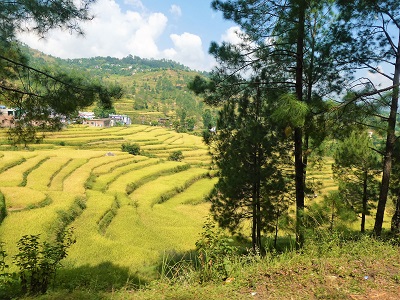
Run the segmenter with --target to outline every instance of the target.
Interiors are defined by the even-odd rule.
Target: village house
[[[88,120],[95,119],[95,115],[94,112],[83,112],[79,111],[78,113],[78,117],[82,119]]]
[[[82,124],[84,125],[88,125],[94,127],[110,127],[111,125],[111,119],[109,118],[94,118],[96,119],[83,120]]]
[[[126,115],[110,114],[109,113],[109,117],[111,120],[111,126],[122,125],[131,125],[132,123],[131,119],[130,117]]]
[[[14,127],[15,125],[15,120],[20,114],[20,110],[15,109],[11,108],[7,108],[6,106],[2,105],[0,105],[0,127],[8,127],[6,128]]]

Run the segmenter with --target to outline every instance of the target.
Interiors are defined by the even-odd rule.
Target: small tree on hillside
[[[184,157],[182,151],[180,150],[178,150],[173,152],[169,155],[168,160],[173,161],[182,161]]]
[[[339,182],[339,194],[342,200],[346,202],[356,213],[361,213],[361,232],[365,232],[365,227],[366,215],[368,215],[371,207],[371,200],[376,200],[379,184],[376,178],[380,171],[381,163],[381,159],[377,153],[372,148],[373,145],[371,139],[366,132],[358,133],[353,131],[350,136],[343,141],[339,143],[338,147],[334,156],[335,162],[332,167],[334,178]]]
[[[269,118],[263,117],[271,114],[269,103],[262,87],[249,83],[237,97],[223,97],[225,101],[217,122],[218,130],[208,141],[212,149],[213,158],[219,169],[219,180],[210,197],[212,203],[211,212],[221,227],[229,229],[233,233],[238,232],[242,224],[249,221],[251,225],[251,234],[253,251],[263,251],[262,240],[262,233],[276,231],[276,216],[282,214],[282,206],[280,202],[287,199],[283,197],[288,191],[288,178],[284,167],[288,149],[285,136],[277,134],[277,128],[271,123]]]

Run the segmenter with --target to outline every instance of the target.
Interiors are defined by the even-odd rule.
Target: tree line
[[[396,209],[392,219],[392,231],[398,234],[400,230],[398,171],[399,146],[396,128],[399,94],[400,62],[400,3],[396,1],[357,0],[353,1],[332,0],[224,1],[214,0],[212,4],[213,9],[221,11],[226,19],[238,24],[237,35],[241,38],[239,43],[211,43],[209,51],[219,63],[208,78],[198,76],[189,85],[194,92],[202,96],[207,104],[220,108],[215,134],[206,134],[205,139],[211,148],[214,160],[220,171],[220,178],[211,197],[213,216],[221,226],[236,232],[244,220],[250,220],[253,249],[260,248],[262,233],[277,232],[279,219],[288,214],[288,207],[295,205],[295,230],[297,247],[303,245],[311,207],[306,202],[307,195],[312,195],[316,188],[308,175],[310,160],[324,155],[322,150],[329,142],[338,141],[333,168],[335,179],[339,184],[338,192],[330,197],[337,210],[345,204],[361,215],[361,231],[365,231],[365,217],[370,211],[373,198],[377,200],[373,232],[377,237],[382,234],[385,209],[389,196],[395,199]],[[380,86],[368,78],[367,72],[390,82],[385,86]],[[368,132],[381,138],[375,141]]]

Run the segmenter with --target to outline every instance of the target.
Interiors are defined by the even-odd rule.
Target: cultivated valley
[[[400,4],[398,0],[366,1],[317,0],[254,1],[230,0],[197,1],[49,0],[0,1],[0,299],[89,299],[163,299],[280,299],[398,299],[400,294],[400,122],[398,109],[400,92]],[[203,41],[209,42],[207,55]]]

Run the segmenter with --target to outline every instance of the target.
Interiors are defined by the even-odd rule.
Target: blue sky
[[[222,14],[211,9],[211,0],[99,0],[91,8],[91,12],[95,15],[95,19],[81,25],[85,33],[85,37],[75,35],[57,30],[49,32],[44,40],[30,33],[20,33],[19,38],[28,45],[45,53],[62,58],[75,58],[101,56],[125,57],[130,54],[139,56],[143,58],[164,58],[171,59],[197,70],[210,70],[215,64],[213,58],[208,55],[208,49],[211,41],[232,41],[236,39],[235,32],[236,28],[234,24],[223,19]]]
[[[179,62],[195,70],[208,71],[215,65],[215,61],[208,53],[208,49],[212,40],[218,42],[225,41],[237,43],[238,39],[236,33],[239,29],[234,23],[224,20],[221,13],[211,9],[211,0],[98,0],[91,8],[91,12],[95,17],[92,21],[80,24],[85,33],[84,37],[57,30],[49,32],[44,40],[31,33],[19,33],[19,39],[33,48],[54,56],[64,58],[77,58],[101,56],[109,56],[121,58],[130,54],[144,58],[169,59]],[[384,86],[390,85],[386,78],[378,74],[368,73],[364,76],[376,83],[380,83]]]

